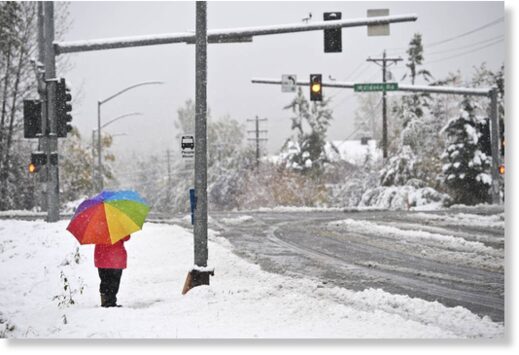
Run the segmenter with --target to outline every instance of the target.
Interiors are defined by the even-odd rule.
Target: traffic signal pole
[[[497,97],[498,91],[496,87],[493,87],[489,93],[490,103],[490,113],[491,135],[491,142],[492,164],[491,170],[492,172],[492,181],[499,181],[499,167],[501,164],[500,160],[499,141],[499,131],[498,106]],[[494,204],[499,204],[501,199],[500,198],[499,184],[492,184],[492,200]]]
[[[38,91],[41,103],[41,129],[42,135],[39,139],[38,150],[47,153],[47,158],[50,152],[48,148],[48,139],[46,135],[47,127],[47,105],[46,94],[45,75],[43,71],[40,74],[40,70],[39,66],[45,62],[45,44],[44,21],[44,2],[38,2],[37,7],[37,25],[38,33],[37,37],[38,43],[38,63],[35,63],[36,65],[38,86]],[[39,176],[39,181],[41,182],[39,192],[39,198],[41,202],[41,207],[43,211],[48,211],[48,205],[47,188],[46,184],[48,180],[48,172],[47,165],[43,165],[43,170]]]
[[[57,153],[58,149],[57,124],[56,103],[56,72],[55,53],[53,44],[54,40],[54,3],[47,0],[44,4],[44,28],[45,72],[46,92],[47,102],[46,107],[49,126],[46,151],[47,155],[48,182],[47,183],[47,197],[48,209],[47,222],[55,222],[59,220],[59,171],[58,164],[51,158],[51,154]],[[45,135],[46,132],[41,132]]]
[[[192,282],[192,287],[203,285],[209,285],[209,272],[206,271],[208,257],[207,234],[207,124],[207,5],[205,1],[196,1],[196,31],[195,54],[196,61],[195,66],[196,93],[195,102],[195,179],[194,183],[196,200],[196,206],[194,216],[194,257],[195,269],[191,270]]]

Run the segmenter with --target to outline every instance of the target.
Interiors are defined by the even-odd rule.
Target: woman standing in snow
[[[95,245],[94,256],[94,262],[98,270],[101,281],[100,285],[101,307],[118,307],[116,296],[118,292],[123,269],[127,268],[127,253],[123,243],[130,239],[130,235],[129,235],[112,245],[107,245],[99,244]]]

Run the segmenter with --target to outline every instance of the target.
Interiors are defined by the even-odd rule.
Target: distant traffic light
[[[24,134],[24,138],[38,138],[41,134],[41,101],[37,100],[24,100],[23,103]]]
[[[499,165],[498,170],[500,175],[504,175],[505,173],[505,168],[504,164],[500,164],[502,165]]]
[[[72,121],[72,117],[69,113],[72,111],[72,107],[71,103],[72,97],[70,91],[67,87],[65,79],[62,78],[56,85],[56,104],[57,126],[57,137],[66,137],[68,132],[72,130],[70,123]]]
[[[43,152],[34,152],[36,153],[31,153],[31,160],[29,165],[28,168],[29,173],[35,173],[39,172],[43,165],[47,164],[47,155]]]
[[[311,74],[310,77],[310,100],[313,101],[322,101],[322,75],[320,74]]]
[[[335,53],[342,52],[342,28],[337,28],[335,29],[330,29],[324,30],[324,53]],[[342,16],[342,12],[324,12],[323,15],[324,21],[336,20],[340,20]]]

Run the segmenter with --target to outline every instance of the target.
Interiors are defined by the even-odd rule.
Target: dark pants
[[[101,281],[100,286],[100,291],[102,299],[103,306],[115,306],[117,301],[116,295],[117,295],[119,289],[120,281],[122,274],[122,269],[107,269],[99,268],[98,270]]]

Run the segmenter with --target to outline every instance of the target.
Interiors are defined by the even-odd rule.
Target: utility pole
[[[57,84],[56,72],[55,53],[53,44],[54,40],[54,2],[46,1],[44,4],[44,21],[45,75],[47,103],[47,115],[49,123],[47,153],[48,176],[47,189],[48,213],[47,218],[47,222],[57,222],[59,219],[59,173],[57,152],[58,152],[57,122],[56,101],[56,82]]]
[[[252,141],[256,141],[256,166],[259,167],[260,153],[260,141],[266,141],[269,139],[265,138],[260,138],[260,133],[266,133],[269,131],[265,130],[260,130],[259,127],[259,122],[262,121],[267,121],[267,119],[266,118],[260,119],[256,115],[255,119],[247,119],[247,121],[251,121],[255,122],[255,130],[249,130],[246,132],[251,133],[255,133],[255,138],[250,138],[247,140]]]
[[[387,132],[387,93],[385,89],[382,94],[383,95],[382,100],[382,135],[383,157],[387,158],[388,154],[387,147],[388,149]],[[384,50],[382,58],[374,58],[368,57],[367,62],[373,62],[382,67],[382,79],[383,83],[387,83],[387,63],[390,62],[389,66],[403,60],[401,57],[395,58],[388,58],[386,55],[386,51]],[[383,64],[379,64],[380,61]]]

